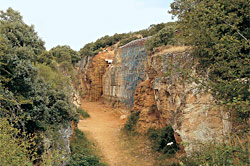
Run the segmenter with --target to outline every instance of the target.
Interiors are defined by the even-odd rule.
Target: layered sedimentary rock
[[[81,96],[85,99],[89,100],[90,101],[95,101],[99,100],[103,93],[103,76],[105,73],[109,65],[109,60],[112,60],[114,55],[114,51],[111,51],[110,49],[100,53],[93,57],[87,56],[85,56],[82,60],[80,64],[79,71],[79,77],[81,85],[81,92],[82,92]]]

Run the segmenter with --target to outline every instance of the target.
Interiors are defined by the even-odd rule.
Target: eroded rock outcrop
[[[166,125],[171,125],[176,133],[175,132],[176,138],[183,142],[187,143],[185,150],[188,154],[199,147],[199,143],[209,142],[213,140],[221,141],[230,131],[230,123],[227,114],[215,105],[212,95],[201,89],[200,85],[196,84],[194,80],[190,80],[186,74],[187,70],[191,70],[191,74],[195,75],[195,61],[189,54],[189,50],[183,47],[183,50],[179,49],[179,51],[172,51],[159,55],[153,55],[151,58],[151,67],[148,71],[150,75],[147,80],[141,83],[136,90],[134,109],[141,111],[140,118],[137,125],[137,132],[146,133],[149,128],[160,128]]]
[[[109,66],[109,61],[107,60],[112,60],[114,56],[114,51],[110,49],[109,49],[104,52],[102,52],[93,57],[87,56],[84,57],[81,62],[79,70],[80,75],[79,76],[80,81],[81,85],[82,97],[90,101],[96,101],[100,99],[103,93],[103,76]]]

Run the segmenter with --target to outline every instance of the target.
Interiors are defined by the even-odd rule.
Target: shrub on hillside
[[[130,36],[130,37],[123,39],[120,41],[119,46],[120,47],[127,44],[128,43],[134,40],[139,39],[137,36]]]
[[[27,136],[26,133],[22,132],[18,129],[14,128],[14,125],[9,123],[6,119],[4,119],[0,118],[0,150],[1,148],[0,157],[0,165],[20,165],[25,166],[32,165],[35,156],[28,149],[34,146],[35,144],[34,138],[30,137],[32,136]]]
[[[173,128],[169,125],[161,129],[149,129],[148,134],[150,139],[152,143],[152,147],[153,149],[162,153],[174,154],[174,153],[178,151],[179,148],[178,145],[175,140]]]
[[[46,82],[50,83],[53,88],[56,89],[64,89],[65,85],[65,84],[69,84],[70,82],[70,80],[65,76],[61,73],[60,73],[48,66],[43,64],[38,64],[37,66],[39,70],[38,75],[39,73],[39,76],[43,78]]]
[[[84,133],[82,132],[77,128],[75,130],[75,135],[70,145],[71,153],[71,159],[69,165],[74,166],[103,166],[107,165],[103,163],[99,160],[101,159],[95,155],[92,148],[92,143],[88,141],[88,140]]]
[[[131,114],[128,118],[128,119],[125,124],[124,127],[125,130],[129,132],[134,132],[135,131],[135,127],[137,122],[139,118],[140,112],[138,111],[136,112],[131,113]]]
[[[87,111],[80,108],[77,108],[77,112],[81,117],[85,119],[85,118],[89,118],[90,116]]]
[[[221,144],[213,142],[208,145],[202,145],[200,150],[194,153],[190,156],[186,158],[182,159],[183,165],[186,166],[192,165],[193,166],[205,166],[209,165],[214,166],[212,165],[225,166],[248,166],[250,163],[250,158],[249,160],[250,153],[250,149],[249,144],[250,144],[249,140],[247,141],[241,140],[237,137],[236,137],[230,141],[228,142],[230,143],[223,143]]]
[[[147,50],[152,51],[153,49],[153,48],[161,46],[165,46],[169,44],[173,44],[174,43],[173,38],[174,40],[174,30],[175,32],[174,28],[170,27],[166,27],[168,28],[164,28],[157,33],[149,39],[148,39],[146,44],[147,46]]]
[[[247,123],[247,121],[250,117],[250,104],[249,100],[250,92],[250,63],[250,41],[250,29],[249,0],[214,0],[204,1],[190,0],[186,1],[174,0],[171,6],[171,13],[178,18],[177,28],[181,30],[181,36],[186,45],[191,45],[194,49],[196,53],[195,56],[198,60],[198,64],[196,70],[201,76],[208,75],[209,80],[204,81],[205,85],[212,93],[214,98],[222,105],[226,106],[228,111],[233,112],[237,112],[242,120],[242,124]],[[234,132],[239,132],[235,130]]]

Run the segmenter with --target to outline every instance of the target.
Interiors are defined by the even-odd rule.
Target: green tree
[[[237,110],[241,117],[249,118],[250,112],[249,108],[250,92],[250,25],[250,15],[249,0],[179,0],[175,0],[171,5],[171,13],[178,18],[178,28],[180,31],[182,36],[185,40],[186,44],[194,46],[196,54],[200,63],[198,71],[202,71],[207,72],[209,69],[209,77],[208,86],[213,92],[215,97],[230,106],[232,110]]]
[[[34,29],[34,25],[29,26],[23,22],[22,17],[19,12],[16,11],[11,8],[8,8],[5,13],[4,11],[0,11],[0,32],[10,43],[12,47],[28,47],[36,56],[33,57],[35,61],[37,56],[45,50],[44,43],[38,36]]]
[[[69,46],[65,45],[63,46],[57,46],[51,49],[49,52],[54,58],[55,56],[55,58],[58,63],[67,62],[73,63],[73,64],[79,61],[80,59],[80,54],[76,51],[72,50]]]
[[[31,165],[32,160],[29,161],[26,152],[36,152],[41,156],[43,152],[42,134],[45,131],[51,130],[56,131],[63,125],[69,125],[72,120],[76,120],[77,115],[75,109],[71,103],[68,95],[63,90],[63,88],[58,88],[61,80],[55,83],[55,87],[53,84],[52,78],[43,78],[47,76],[56,77],[58,76],[53,72],[46,75],[37,66],[45,67],[42,69],[52,72],[51,68],[44,65],[47,64],[58,66],[53,64],[53,60],[57,58],[53,56],[44,49],[44,43],[39,39],[32,26],[30,27],[23,22],[21,15],[17,12],[9,8],[6,12],[0,11],[0,73],[0,119],[5,118],[10,125],[14,124],[10,130],[14,134],[4,132],[6,131],[1,129],[2,122],[0,125],[0,144],[1,148],[0,157],[0,165]],[[35,142],[40,143],[33,147],[25,146],[21,143],[29,136],[27,135],[37,133],[39,137],[35,138]],[[68,59],[72,68],[72,62],[76,62],[79,54],[69,48],[64,48],[69,55]],[[2,147],[2,145],[7,144],[7,140],[10,141],[10,146]],[[37,64],[37,62],[44,63],[45,64],[42,65]],[[47,55],[51,55],[50,57],[44,57]],[[2,126],[6,126],[5,122]],[[14,163],[9,161],[11,159]],[[4,160],[5,156],[7,161]]]
[[[9,8],[6,12],[1,11],[0,18],[1,18],[0,23],[0,64],[1,78],[0,82],[1,92],[0,99],[1,103],[0,108],[1,109],[0,116],[3,117],[9,117],[13,118],[18,117],[22,117],[20,123],[19,128],[23,130],[27,130],[30,134],[38,130],[45,130],[49,127],[62,125],[74,119],[75,111],[71,104],[68,96],[60,89],[55,89],[48,83],[44,79],[39,76],[38,70],[32,63],[34,55],[38,55],[37,48],[40,48],[41,53],[44,52],[43,48],[43,44],[35,32],[28,32],[29,27],[22,21],[22,18],[19,13]],[[5,33],[8,31],[3,31],[6,27],[10,27],[13,25],[18,26],[17,30],[10,30],[11,33]],[[10,34],[15,35],[15,40],[10,39]],[[24,37],[27,35],[30,37],[30,41]],[[38,39],[29,44],[31,39]]]
[[[174,43],[173,39],[174,41],[174,35],[175,29],[171,27],[166,27],[162,29],[157,33],[147,40],[147,49],[151,51],[153,50],[153,48],[161,46],[165,46],[169,44],[173,44]]]

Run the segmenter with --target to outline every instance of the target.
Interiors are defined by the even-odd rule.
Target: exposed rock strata
[[[82,93],[82,97],[90,101],[96,101],[100,99],[103,93],[103,76],[109,66],[108,62],[105,61],[105,59],[113,59],[114,53],[114,51],[109,50],[105,52],[102,52],[93,57],[87,56],[84,57],[81,62],[79,70],[80,76],[81,89]]]
[[[137,87],[136,92],[134,110],[141,110],[140,118],[137,125],[137,132],[145,133],[150,128],[160,128],[166,125],[171,125],[176,133],[175,135],[177,139],[179,139],[188,144],[185,148],[185,150],[188,154],[197,148],[199,144],[216,140],[220,141],[229,133],[231,129],[227,114],[222,111],[219,107],[215,107],[214,100],[212,95],[202,90],[199,85],[194,82],[193,80],[185,79],[185,70],[191,69],[195,75],[194,62],[188,51],[183,51],[179,52],[174,52],[166,53],[160,56],[151,56],[151,68],[149,71],[150,78],[143,82]],[[152,75],[152,71],[157,73]],[[179,68],[183,69],[184,71],[179,70]],[[156,108],[152,109],[155,104]]]

